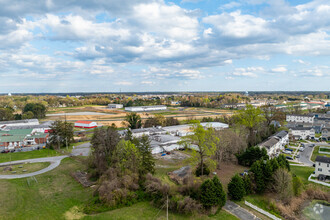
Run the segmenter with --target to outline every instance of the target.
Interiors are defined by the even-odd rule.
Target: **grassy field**
[[[55,169],[47,173],[36,176],[37,182],[30,178],[10,180],[0,180],[0,219],[4,219],[8,220],[13,219],[46,219],[50,220],[55,219],[125,219],[166,219],[166,215],[164,210],[160,211],[157,207],[152,206],[149,202],[141,202],[131,206],[93,215],[86,215],[81,212],[82,208],[92,196],[92,189],[83,187],[70,176],[71,172],[84,169],[83,162],[75,158],[67,158],[62,160],[61,165]],[[238,219],[237,218],[223,210],[216,215],[211,217],[205,216],[189,216],[172,213],[169,214],[169,219]]]
[[[74,207],[78,207],[83,206],[92,195],[92,190],[85,188],[78,183],[70,176],[70,172],[83,168],[83,164],[80,162],[70,158],[65,158],[62,162],[60,166],[50,172],[36,176],[37,183],[28,178],[9,180],[0,180],[0,219],[64,219],[64,214]]]
[[[31,163],[14,165],[10,166],[12,169],[11,171],[7,170],[5,170],[5,167],[0,167],[0,175],[5,175],[18,174],[22,174],[34,172],[45,168],[49,166],[51,164],[48,162],[43,162],[41,163]],[[6,167],[8,167],[7,165]],[[14,172],[16,173],[13,173]]]
[[[3,154],[5,153],[0,154],[0,163],[6,162],[13,161],[38,158],[45,157],[47,157],[58,156],[63,155],[58,152],[54,150],[46,149],[40,149],[42,150],[37,150],[26,152],[21,152],[9,153]]]

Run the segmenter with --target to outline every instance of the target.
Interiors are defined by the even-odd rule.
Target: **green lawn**
[[[38,182],[33,181],[32,178],[28,178],[9,180],[0,180],[0,199],[1,203],[0,214],[0,220],[4,217],[7,219],[45,219],[49,220],[54,219],[64,219],[64,213],[76,206],[78,207],[83,206],[92,195],[92,189],[86,189],[74,180],[70,175],[71,172],[83,168],[83,164],[80,162],[70,158],[62,159],[61,165],[50,172],[40,175],[35,176],[37,181]]]
[[[153,206],[148,202],[141,202],[128,207],[126,207],[107,212],[102,213],[95,215],[90,216],[86,216],[82,219],[87,220],[94,219],[101,220],[106,219],[127,220],[138,220],[151,219],[149,220],[155,219],[159,220],[160,219],[166,219],[166,213],[165,208],[161,210]],[[169,219],[173,220],[194,219],[218,219],[235,220],[239,219],[222,209],[217,215],[210,217],[204,215],[196,216],[191,216],[183,215],[179,214],[169,213]]]
[[[0,163],[5,162],[20,160],[30,159],[37,158],[46,157],[50,156],[50,157],[54,156],[58,156],[63,155],[58,152],[54,150],[46,149],[39,149],[41,150],[36,150],[27,152],[23,152],[7,153],[6,154],[2,153],[0,155]]]
[[[309,184],[310,182],[308,180],[308,176],[309,178],[310,174],[312,174],[315,169],[314,167],[310,167],[296,166],[290,166],[291,172],[297,176],[301,178],[302,182],[305,184]]]
[[[14,165],[9,166],[13,169],[11,171],[7,170],[5,170],[5,167],[0,167],[0,175],[5,175],[18,174],[22,174],[34,172],[45,168],[49,166],[51,164],[48,162],[44,162],[40,163],[31,163]],[[8,167],[7,165],[6,167]]]
[[[320,147],[320,150],[326,152],[330,152],[330,148],[328,147]]]

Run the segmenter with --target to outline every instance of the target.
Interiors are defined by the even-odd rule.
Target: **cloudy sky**
[[[291,90],[330,90],[330,0],[308,0],[238,0],[234,1],[218,0],[36,0],[0,0],[0,93],[15,92],[111,92],[126,91],[249,91]]]

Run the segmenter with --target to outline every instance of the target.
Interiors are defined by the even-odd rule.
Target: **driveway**
[[[253,214],[249,212],[249,211],[245,209],[233,202],[228,200],[225,205],[224,208],[224,209],[234,215],[240,219],[245,220],[257,220],[255,219],[261,220]]]
[[[315,147],[310,147],[311,144],[309,143],[305,143],[305,146],[304,151],[300,152],[300,158],[298,158],[298,161],[302,163],[306,166],[313,166],[314,162],[311,161],[310,158],[313,152],[314,148]]]
[[[83,144],[73,147],[75,148],[73,150],[72,148],[72,153],[69,155],[76,156],[88,156],[90,152],[90,146],[91,146],[90,142],[88,142]]]
[[[7,165],[21,163],[27,163],[46,162],[50,162],[51,164],[47,167],[41,170],[35,172],[23,174],[19,174],[15,175],[16,174],[10,175],[0,175],[0,179],[13,179],[30,177],[44,173],[54,169],[55,168],[60,165],[61,160],[69,156],[66,155],[65,156],[61,156],[42,158],[31,159],[15,161],[10,162],[0,163],[0,165]]]

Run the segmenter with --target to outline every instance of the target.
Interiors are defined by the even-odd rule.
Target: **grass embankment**
[[[39,158],[46,157],[61,156],[62,154],[54,150],[48,149],[42,149],[38,150],[31,151],[25,152],[21,152],[9,153],[3,154],[5,153],[0,154],[0,163],[12,161],[22,160],[29,159]]]
[[[40,163],[31,163],[23,164],[11,165],[11,171],[5,169],[9,166],[0,167],[0,175],[5,175],[20,174],[31,173],[45,168],[49,166],[51,164],[48,162],[44,162]]]
[[[103,220],[107,219],[125,220],[156,219],[166,219],[166,206],[161,210],[153,206],[148,202],[141,202],[136,204],[129,207],[126,207],[107,212],[102,213],[95,215],[90,216],[86,216],[82,219],[87,220],[92,219]],[[173,213],[169,212],[169,219],[174,220],[183,220],[194,219],[198,220],[209,219],[221,219],[236,220],[239,219],[224,210],[221,210],[217,215],[210,217],[204,215],[198,216],[187,216]]]
[[[320,146],[316,146],[315,148],[314,146],[314,150],[311,158],[311,161],[315,162],[316,157],[319,156],[330,156],[329,154],[325,154],[319,153],[319,150]],[[324,148],[323,149],[324,151]]]

